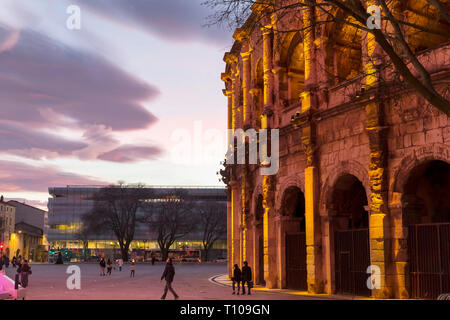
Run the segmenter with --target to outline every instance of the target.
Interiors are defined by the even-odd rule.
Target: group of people
[[[100,267],[100,276],[104,276],[109,275],[109,277],[112,273],[112,269],[115,268],[112,263],[111,259],[108,258],[107,262],[102,256],[99,263]],[[135,275],[135,261],[131,259],[130,268],[130,277],[134,277]],[[122,258],[116,260],[116,263],[120,272],[122,271],[123,265],[124,263]],[[105,269],[107,270],[105,275]]]
[[[28,285],[28,276],[32,274],[31,268],[29,265],[27,260],[22,258],[20,255],[17,259],[15,255],[10,261],[9,256],[5,255],[1,255],[0,258],[0,270],[3,270],[3,266],[4,266],[9,269],[10,262],[12,265],[15,269],[17,265],[16,274],[16,279],[17,283],[21,285],[25,289]]]
[[[248,291],[248,295],[251,295],[251,288],[253,287],[252,276],[252,271],[250,267],[248,266],[248,262],[244,260],[244,265],[241,270],[237,264],[234,265],[233,275],[232,280],[233,293],[231,294],[236,294],[236,290],[235,289],[237,283],[237,295],[241,294],[240,293],[240,289],[242,283],[242,295],[245,295],[245,284],[247,284]]]
[[[172,283],[174,279],[175,273],[175,269],[172,262],[171,258],[166,259],[166,265],[163,273],[161,277],[161,281],[164,279],[166,283],[163,294],[161,298],[163,300],[165,299],[168,291],[172,293],[175,299],[178,299],[179,297],[176,293],[172,287]],[[107,261],[102,257],[99,264],[100,266],[100,276],[111,275],[113,267],[111,260],[109,257]],[[136,266],[135,264],[135,260],[131,260],[130,267],[130,277],[135,277],[135,270]],[[119,271],[122,272],[123,263],[123,259],[117,259],[116,262],[118,266]],[[154,265],[156,259],[152,256],[152,265]],[[107,271],[105,275],[105,267]]]

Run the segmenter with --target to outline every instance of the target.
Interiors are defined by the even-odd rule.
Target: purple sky
[[[222,56],[231,44],[231,34],[225,30],[201,27],[210,11],[200,5],[201,0],[95,0],[53,1],[2,0],[0,19],[0,191],[6,198],[23,198],[33,201],[46,201],[48,187],[75,184],[115,183],[120,180],[131,183],[137,182],[160,185],[220,185],[215,173],[225,153],[225,137],[226,101],[221,92],[220,74],[223,70]],[[66,26],[67,6],[77,4],[81,10],[81,30],[69,30]]]

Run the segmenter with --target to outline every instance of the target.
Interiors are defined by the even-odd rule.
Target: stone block
[[[412,134],[411,140],[412,138],[412,144],[415,146],[424,145],[425,143],[425,134],[422,132],[419,132]]]
[[[407,123],[406,126],[406,133],[414,133],[423,131],[423,120],[420,119],[415,121]]]
[[[434,129],[426,131],[425,137],[425,141],[427,144],[432,143],[441,143],[443,142],[442,129],[440,128],[436,129]]]
[[[403,143],[404,147],[410,147],[412,145],[411,136],[410,134],[406,134],[403,138]]]

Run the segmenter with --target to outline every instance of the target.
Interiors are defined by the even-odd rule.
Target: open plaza
[[[32,274],[29,278],[29,285],[26,289],[26,300],[159,300],[163,292],[165,283],[160,281],[165,264],[160,263],[152,264],[136,264],[136,274],[134,278],[130,278],[130,266],[125,264],[121,272],[116,267],[111,276],[100,276],[100,269],[98,263],[81,263],[60,265],[48,264],[31,264]],[[175,275],[173,287],[182,300],[296,300],[318,298],[305,296],[255,290],[249,295],[242,296],[232,295],[232,288],[228,286],[226,281],[214,280],[226,273],[226,264],[220,263],[212,263],[198,264],[186,263],[184,264],[175,264]],[[66,273],[69,265],[78,265],[81,270],[81,289],[68,290],[67,285],[67,280],[71,274]],[[14,279],[16,270],[10,266],[6,271],[7,276]],[[170,300],[174,297],[169,293],[166,299]]]

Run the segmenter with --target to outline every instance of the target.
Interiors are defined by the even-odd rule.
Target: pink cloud
[[[109,161],[126,163],[127,162],[132,162],[138,160],[148,159],[152,159],[161,153],[161,149],[157,147],[151,146],[142,146],[124,145],[120,147],[111,151],[105,153],[98,156],[98,159]]]
[[[0,177],[2,177],[0,184],[0,193],[23,191],[42,192],[47,193],[50,186],[83,185],[100,185],[109,183],[88,176],[84,176],[60,171],[56,168],[51,166],[37,167],[32,166],[22,163],[7,161],[0,161]]]

